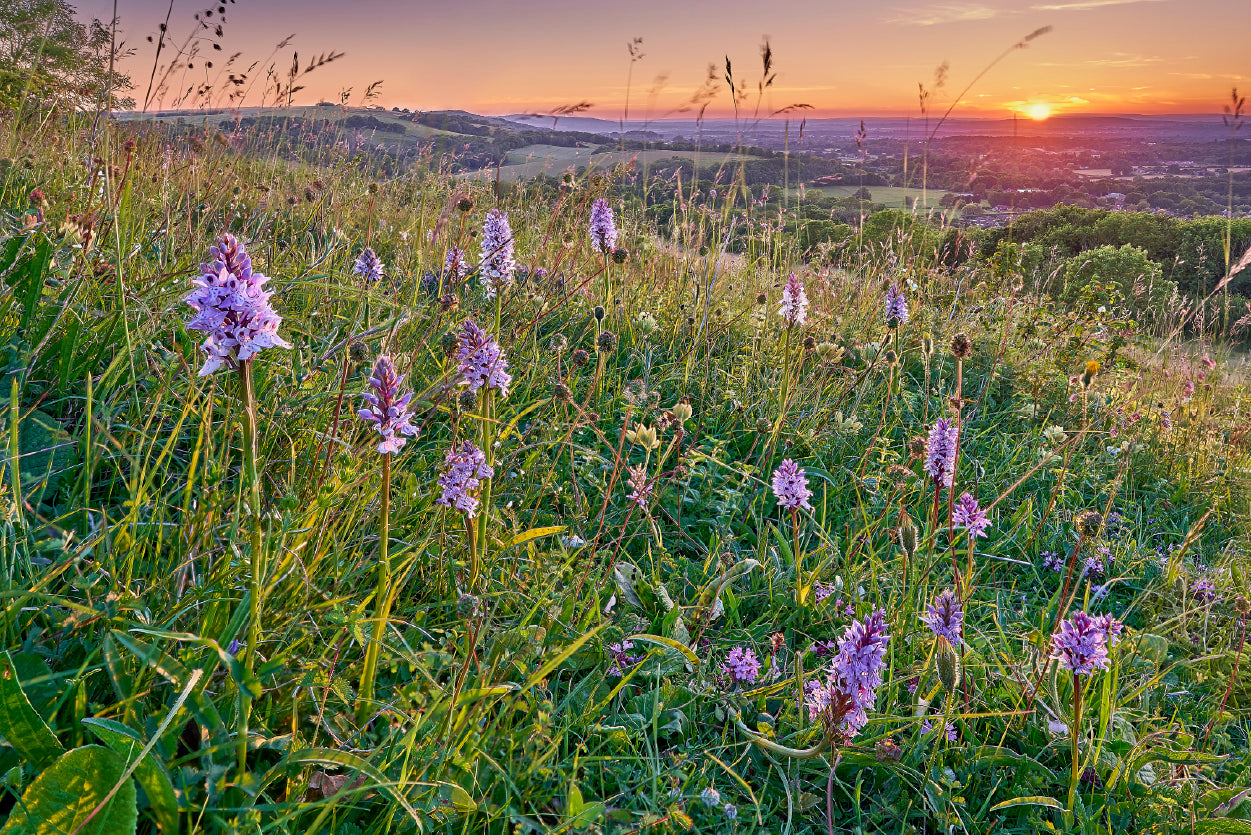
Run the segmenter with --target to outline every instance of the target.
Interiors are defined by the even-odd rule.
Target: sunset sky
[[[630,115],[655,118],[675,113],[703,82],[710,62],[721,72],[728,54],[737,78],[748,80],[754,106],[762,38],[770,38],[778,77],[760,109],[770,110],[801,102],[815,106],[818,115],[865,116],[916,113],[918,81],[932,87],[936,67],[946,60],[950,66],[946,87],[934,93],[929,107],[941,110],[995,57],[1038,27],[1053,26],[1053,31],[1007,57],[967,94],[958,114],[1003,117],[1015,111],[1039,114],[1045,104],[1054,112],[1218,113],[1232,86],[1251,87],[1251,52],[1245,48],[1251,15],[1250,0],[984,0],[976,2],[801,0],[716,0],[632,0],[616,3],[581,0],[456,0],[434,3],[423,0],[302,0],[242,0],[228,7],[221,53],[201,45],[215,67],[206,71],[202,57],[171,86],[178,90],[216,77],[234,52],[243,52],[232,70],[256,61],[289,67],[293,48],[303,60],[334,49],[346,57],[309,75],[297,103],[331,99],[350,86],[354,105],[367,85],[382,80],[380,104],[421,109],[462,109],[489,114],[540,112],[585,99],[596,105],[587,115],[616,119],[621,114],[630,62],[626,42],[641,36],[643,57],[635,64]],[[137,53],[126,64],[142,104],[154,47],[147,42],[168,10],[168,0],[118,0],[119,34]],[[180,45],[194,29],[194,13],[217,6],[176,2],[170,20],[171,41]],[[79,1],[82,16],[111,17],[112,0]],[[730,100],[723,87],[708,113],[727,114]],[[275,44],[294,33],[291,46],[271,58]]]

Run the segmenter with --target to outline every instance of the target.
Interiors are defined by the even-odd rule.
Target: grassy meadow
[[[558,189],[524,180],[505,190],[422,163],[377,182],[350,154],[299,164],[215,129],[74,118],[0,124],[0,344],[4,344],[0,654],[0,833],[816,833],[1251,832],[1251,679],[1246,658],[1248,405],[1244,374],[1227,372],[1222,344],[1112,305],[1059,305],[1007,246],[993,259],[945,269],[907,239],[811,262],[732,182],[714,205],[690,194],[675,229],[700,228],[704,249],[656,236],[636,202],[614,192],[616,156]],[[227,323],[267,303],[282,320],[263,340],[213,343],[221,366],[203,375],[205,331],[189,329],[192,287],[251,287],[239,244],[273,296],[233,302]],[[1087,643],[1051,656],[1069,622]],[[750,228],[743,253],[725,258],[725,240]],[[1092,633],[1082,615],[1114,617]],[[604,206],[617,240],[604,246]]]

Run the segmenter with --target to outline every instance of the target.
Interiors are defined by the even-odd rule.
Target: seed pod
[[[946,691],[951,694],[955,694],[960,682],[961,672],[958,652],[945,637],[940,636],[936,638],[935,651],[936,667],[939,679]]]
[[[919,548],[919,528],[906,512],[901,514],[898,527],[899,544],[909,561],[914,560]]]
[[[1074,525],[1080,535],[1085,539],[1091,539],[1097,536],[1102,526],[1103,520],[1102,516],[1099,512],[1092,510],[1085,510],[1077,514],[1074,520]]]
[[[952,355],[958,359],[966,359],[971,355],[972,349],[972,344],[970,338],[962,332],[955,335],[952,339],[950,347]]]

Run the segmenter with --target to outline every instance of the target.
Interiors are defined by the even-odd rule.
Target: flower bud
[[[617,337],[612,331],[604,330],[599,333],[596,342],[597,351],[601,353],[609,353],[616,349],[617,343]]]
[[[945,637],[939,636],[935,642],[935,657],[937,673],[940,681],[948,693],[955,694],[960,682],[960,664],[958,652]]]

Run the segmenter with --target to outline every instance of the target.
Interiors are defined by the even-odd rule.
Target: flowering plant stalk
[[[356,717],[357,723],[363,723],[372,701],[376,669],[389,615],[392,598],[389,543],[391,456],[406,444],[405,436],[417,434],[407,407],[413,394],[399,394],[404,377],[397,372],[389,356],[383,355],[376,362],[373,374],[369,381],[372,391],[362,396],[367,405],[357,412],[361,418],[372,423],[382,438],[377,450],[382,454],[382,485],[380,498],[379,535],[380,550],[373,626],[369,643],[366,649],[365,664],[358,695]]]
[[[207,359],[198,374],[203,377],[225,367],[236,371],[242,405],[243,473],[248,489],[251,524],[248,640],[243,650],[244,681],[239,688],[239,708],[236,739],[239,779],[246,777],[248,733],[252,701],[260,691],[254,675],[256,654],[261,632],[262,579],[266,571],[261,515],[261,493],[257,459],[258,437],[256,399],[251,361],[264,349],[291,347],[277,334],[281,318],[269,304],[272,293],[263,289],[268,277],[254,270],[244,244],[227,232],[219,236],[209,250],[213,260],[200,264],[200,272],[185,300],[196,314],[185,328],[209,334],[200,346]]]
[[[249,605],[249,620],[248,637],[244,653],[245,683],[240,689],[240,708],[236,742],[238,768],[241,776],[247,773],[246,759],[250,716],[253,697],[252,686],[254,679],[256,653],[261,631],[261,589],[265,568],[265,560],[260,511],[261,492],[257,463],[258,434],[256,401],[251,359],[239,363],[237,370],[241,398],[243,402],[242,417],[244,464],[244,476],[248,486],[251,521]]]
[[[790,394],[791,380],[791,351],[792,333],[796,327],[801,327],[806,322],[807,312],[809,302],[802,282],[795,273],[790,273],[783,290],[779,311],[787,325],[783,347],[781,387],[779,391],[778,416],[771,433],[768,445],[763,452],[761,463],[767,465],[773,453],[785,419]]]

